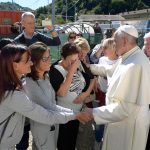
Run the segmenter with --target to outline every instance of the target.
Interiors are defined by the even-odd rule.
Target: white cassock
[[[106,124],[106,127],[104,135],[104,141],[102,150],[145,150],[145,149],[149,127],[150,118],[148,105],[150,104],[150,62],[145,55],[140,49],[137,45],[136,47],[131,50],[122,56],[116,66],[114,71],[111,71],[111,69],[103,66],[97,65],[91,65],[90,67],[92,72],[96,74],[109,76],[112,75],[111,79],[110,79],[108,88],[106,96],[106,106],[99,107],[93,109],[93,113],[94,119],[97,124]],[[113,76],[112,73],[113,72]]]

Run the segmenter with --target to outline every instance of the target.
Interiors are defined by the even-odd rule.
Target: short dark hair
[[[5,46],[8,44],[13,43],[15,43],[13,39],[7,38],[2,38],[0,41],[0,50]]]
[[[79,52],[78,48],[77,47],[74,43],[70,43],[68,42],[66,43],[62,46],[61,55],[64,59],[68,56],[75,54],[78,54]]]

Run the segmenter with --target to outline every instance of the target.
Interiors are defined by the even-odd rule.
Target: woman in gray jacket
[[[32,72],[27,75],[26,83],[27,87],[28,95],[31,100],[47,109],[53,108],[56,111],[60,111],[61,106],[56,105],[56,101],[54,89],[52,87],[49,81],[49,76],[47,72],[49,71],[51,63],[50,56],[50,50],[44,43],[40,42],[35,42],[37,43],[32,44],[29,48],[31,56],[31,61],[32,59],[33,64],[31,67],[31,71]],[[57,137],[57,133],[58,127],[54,124],[53,126],[47,125],[40,123],[31,120],[31,125],[30,123],[31,131],[33,136],[34,144],[34,148],[37,150],[56,150]]]
[[[58,112],[53,110],[53,108],[48,110],[47,110],[40,106],[32,102],[27,96],[23,88],[21,80],[22,75],[26,74],[30,72],[30,67],[32,64],[29,53],[27,49],[27,47],[20,45],[13,44],[9,44],[2,49],[0,55],[0,75],[1,73],[0,80],[0,150],[13,150],[15,149],[15,145],[19,142],[22,136],[23,132],[25,118],[24,116],[41,123],[46,124],[52,125],[56,123],[65,123],[69,121],[69,120],[76,119],[76,118],[82,121],[86,121],[91,118],[90,117],[89,115],[83,112],[82,113],[78,113],[75,115],[71,110],[62,108],[62,112]]]

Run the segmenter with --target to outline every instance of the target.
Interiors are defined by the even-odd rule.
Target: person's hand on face
[[[65,59],[65,63],[67,67],[67,70],[70,72],[75,73],[79,65],[79,59],[78,54],[74,54],[69,56]]]
[[[79,67],[79,60],[77,59],[78,60],[70,61],[70,65],[69,70],[74,73],[76,72],[78,67]]]

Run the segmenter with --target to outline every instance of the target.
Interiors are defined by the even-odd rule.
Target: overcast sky
[[[13,0],[14,1],[13,2],[14,2],[24,7],[28,7],[34,10],[38,8],[46,5],[49,5],[47,4],[52,2],[52,0]],[[0,0],[0,2],[12,2],[11,0]]]

